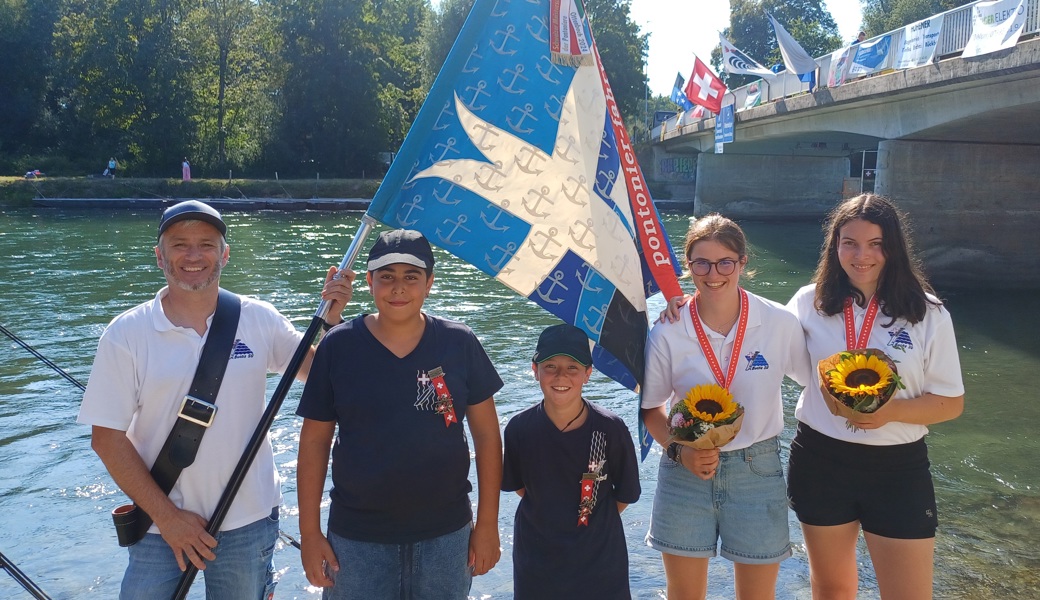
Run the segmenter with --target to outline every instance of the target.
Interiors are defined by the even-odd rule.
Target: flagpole
[[[312,341],[316,336],[323,323],[329,307],[329,301],[322,299],[308,328],[280,380],[277,387],[236,466],[224,491],[208,523],[207,532],[212,536],[216,535],[234,500],[252,463],[259,451],[304,360],[309,352]],[[365,240],[373,228],[377,221],[366,213],[362,218],[358,230],[338,268],[339,272],[347,269],[356,259]],[[185,598],[199,570],[189,562],[187,569],[183,572],[173,599],[178,600]]]

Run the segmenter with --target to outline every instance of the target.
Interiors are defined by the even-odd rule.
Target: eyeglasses
[[[730,275],[735,271],[738,261],[733,259],[724,259],[714,262],[700,259],[688,261],[692,273],[698,276],[705,276],[709,274],[713,265],[717,273],[721,276],[726,276]]]

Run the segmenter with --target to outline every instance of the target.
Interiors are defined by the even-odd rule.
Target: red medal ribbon
[[[594,504],[594,494],[597,475],[594,473],[586,473],[582,475],[581,488],[581,499],[579,505],[579,511],[578,526],[586,526],[589,524],[589,520]]]
[[[446,427],[448,427],[453,423],[457,422],[457,418],[453,406],[453,400],[444,378],[443,368],[437,367],[427,372],[436,393],[435,412],[443,415]]]
[[[724,378],[720,365],[701,324],[697,308],[698,291],[690,302],[690,310],[694,327],[703,353],[719,385],[728,390],[729,386],[733,381],[740,356],[743,339],[745,335],[748,318],[749,304],[747,293],[743,288],[738,288],[740,299],[740,312],[738,319],[737,331],[732,350],[727,374]]]
[[[847,298],[844,306],[843,315],[847,350],[853,350],[866,349],[868,344],[872,328],[879,306],[876,296],[872,296],[868,303],[866,312],[861,329],[857,338],[855,330],[855,318],[853,310],[853,302],[852,298]]]

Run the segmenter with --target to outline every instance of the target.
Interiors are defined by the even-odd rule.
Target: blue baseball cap
[[[226,240],[227,227],[218,211],[207,204],[194,200],[188,200],[169,207],[163,212],[159,225],[157,239],[172,225],[177,222],[187,220],[198,220],[208,223],[216,228]]]
[[[562,323],[547,328],[540,334],[532,361],[536,363],[540,363],[556,356],[566,355],[587,367],[593,364],[590,347],[589,339],[584,331],[573,325]]]

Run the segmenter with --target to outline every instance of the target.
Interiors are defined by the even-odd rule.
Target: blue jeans
[[[330,533],[328,538],[340,566],[339,571],[328,573],[335,585],[324,589],[322,600],[362,599],[367,600],[466,600],[471,586],[472,574],[468,564],[469,539],[472,525],[468,524],[459,530],[433,539],[407,544],[385,544],[355,541]]]
[[[261,600],[273,597],[275,587],[273,557],[278,534],[278,510],[276,506],[271,516],[234,530],[218,532],[216,538],[218,545],[214,550],[217,558],[213,561],[207,561],[205,570],[201,572],[205,582],[207,600]],[[146,534],[143,539],[129,548],[129,564],[121,583],[120,600],[159,600],[172,597],[177,589],[181,574],[172,550],[159,534]]]
[[[702,558],[715,556],[721,538],[721,555],[734,562],[746,564],[768,564],[781,562],[792,554],[789,536],[786,488],[780,459],[778,438],[773,437],[739,450],[721,452],[716,476],[707,482],[695,477],[686,468],[663,456],[659,467],[657,488],[653,503],[650,530],[646,538],[647,544],[661,552],[681,556]]]

